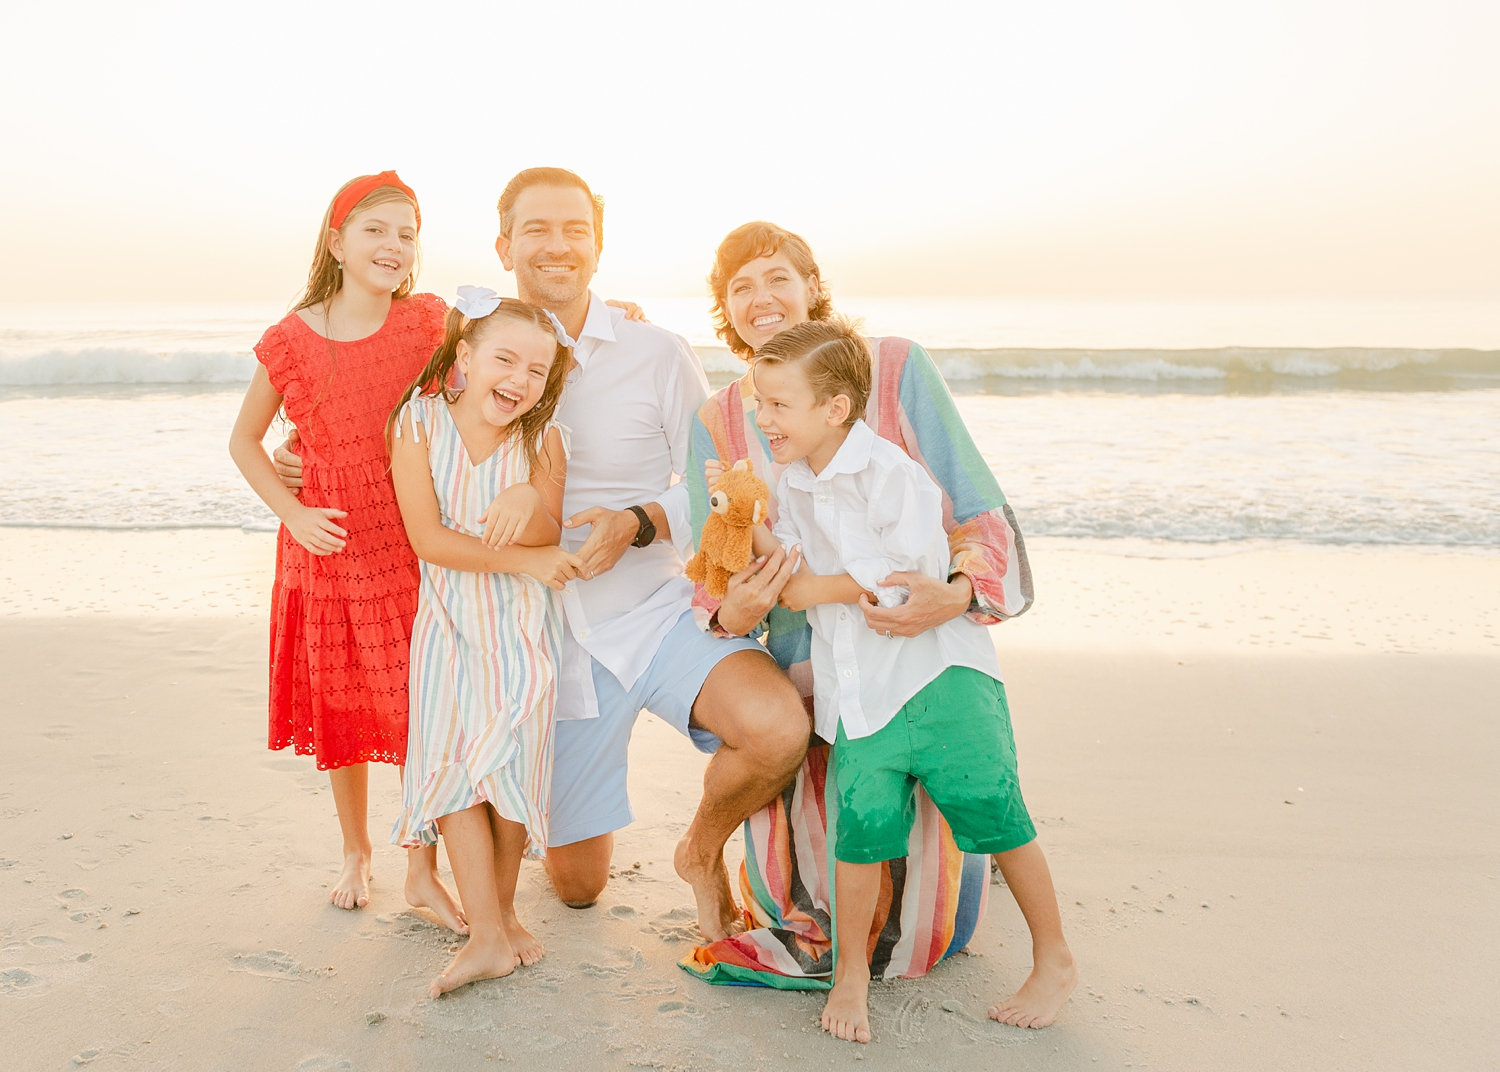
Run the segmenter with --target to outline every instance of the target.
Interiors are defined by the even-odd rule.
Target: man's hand
[[[801,548],[794,548],[789,554],[779,547],[770,556],[753,559],[747,568],[730,576],[726,594],[716,615],[719,628],[734,635],[746,635],[760,622],[777,602],[783,590],[801,563]]]
[[[302,477],[303,467],[301,458],[295,451],[300,444],[298,431],[294,427],[286,440],[273,451],[272,460],[278,477],[282,483],[295,494],[303,485]]]
[[[859,599],[867,626],[881,635],[912,637],[962,615],[969,607],[973,594],[972,584],[967,576],[957,573],[950,582],[940,581],[925,574],[912,572],[895,572],[881,581],[882,586],[907,586],[911,592],[907,602],[897,607],[881,607],[862,594]]]
[[[569,517],[563,523],[564,528],[572,529],[590,525],[591,531],[577,554],[583,563],[582,578],[591,579],[613,568],[633,542],[640,528],[638,518],[631,510],[613,510],[602,507],[592,507]]]

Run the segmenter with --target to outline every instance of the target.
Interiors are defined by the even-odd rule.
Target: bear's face
[[[747,462],[742,461],[723,473],[715,484],[709,499],[710,510],[721,517],[724,523],[733,528],[745,528],[760,524],[765,517],[769,493],[767,485],[755,475]]]

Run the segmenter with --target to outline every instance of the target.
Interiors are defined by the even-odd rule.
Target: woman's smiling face
[[[732,326],[741,339],[754,350],[782,331],[808,321],[810,308],[818,296],[818,278],[801,276],[784,251],[779,252],[756,258],[741,266],[730,279],[726,288],[725,307]]]

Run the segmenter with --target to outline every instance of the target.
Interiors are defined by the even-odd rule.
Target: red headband
[[[352,181],[335,199],[330,216],[330,226],[336,230],[342,227],[349,214],[358,203],[375,190],[382,187],[391,187],[400,191],[410,198],[414,208],[417,227],[420,231],[421,216],[415,193],[398,176],[395,171],[389,170],[373,175],[362,176]]]

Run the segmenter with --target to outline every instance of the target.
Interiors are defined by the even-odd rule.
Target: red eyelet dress
[[[370,761],[404,764],[407,749],[409,646],[419,581],[417,560],[407,540],[390,477],[384,430],[387,418],[442,339],[445,305],[436,295],[420,294],[393,302],[385,323],[375,334],[356,341],[330,343],[293,313],[268,329],[254,348],[299,435],[303,472],[302,504],[346,510],[338,524],[349,532],[344,550],[328,556],[312,555],[280,528],[270,622],[269,748],[314,755],[320,771]]]

